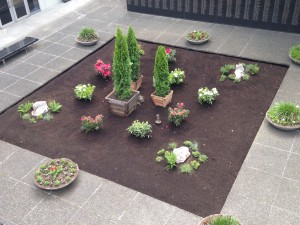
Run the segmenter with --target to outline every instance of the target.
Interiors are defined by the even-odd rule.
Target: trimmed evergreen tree
[[[114,52],[113,61],[113,77],[115,92],[116,97],[121,100],[129,99],[131,96],[131,61],[130,63],[128,48],[126,38],[122,33],[122,31],[118,27],[116,35]]]
[[[157,51],[156,54],[154,68],[154,75],[155,91],[155,95],[157,96],[164,97],[168,95],[170,90],[170,85],[168,77],[169,77],[169,70],[165,47],[161,46],[159,46]]]
[[[131,74],[131,78],[133,81],[137,81],[140,77],[140,56],[139,49],[135,34],[133,28],[130,26],[128,30],[127,41],[129,54],[130,60],[132,64],[131,67],[132,71]]]

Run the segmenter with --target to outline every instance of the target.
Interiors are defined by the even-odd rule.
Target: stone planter
[[[166,107],[169,103],[171,103],[172,98],[173,94],[173,90],[171,90],[168,95],[164,97],[157,96],[156,97],[155,92],[151,94],[151,97],[153,101],[156,106]]]
[[[98,42],[99,38],[98,36],[97,39],[91,41],[87,41],[87,42],[79,40],[79,36],[77,35],[75,38],[76,42],[81,45],[84,46],[92,46],[96,44]]]
[[[131,90],[133,91],[137,91],[140,87],[142,83],[143,79],[143,75],[142,74],[138,80],[134,82],[135,81],[132,81],[131,86]]]
[[[208,42],[211,36],[208,32],[208,38],[204,40],[196,41],[189,39],[185,36],[185,38],[188,42],[189,43],[195,45],[200,45],[205,43]]]
[[[204,218],[201,220],[199,225],[209,225],[212,223],[210,223],[213,218],[214,220],[214,218],[222,216],[221,214],[214,214],[209,216],[208,216]],[[240,223],[239,221],[239,225],[243,225]],[[226,216],[225,214],[224,216]]]
[[[105,97],[105,98],[109,105],[109,110],[114,114],[124,117],[129,116],[136,108],[138,101],[140,93],[139,91],[132,91],[133,94],[131,98],[127,101],[122,101],[117,99],[115,95],[115,91],[112,91],[110,94]]]
[[[292,58],[290,54],[289,53],[289,57],[295,64],[300,65],[300,61]]]
[[[295,126],[285,125],[281,125],[276,123],[271,120],[272,119],[267,116],[269,115],[266,115],[266,118],[269,123],[276,128],[280,130],[287,131],[291,131],[295,130],[300,129],[300,124],[296,124]]]

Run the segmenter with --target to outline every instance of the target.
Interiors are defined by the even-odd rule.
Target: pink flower
[[[166,54],[170,54],[171,53],[171,49],[169,48],[166,49]]]

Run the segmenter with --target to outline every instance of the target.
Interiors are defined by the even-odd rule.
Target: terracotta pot
[[[127,101],[122,101],[117,99],[115,95],[115,91],[112,91],[110,94],[105,97],[109,105],[109,110],[114,114],[124,117],[129,116],[136,108],[138,101],[140,93],[139,91],[132,91],[132,97]]]
[[[171,90],[168,95],[164,97],[157,96],[156,97],[155,92],[151,94],[151,97],[155,105],[158,106],[166,107],[169,103],[171,103],[172,98],[173,94],[173,90]]]
[[[77,35],[75,38],[76,42],[81,45],[84,46],[90,46],[94,45],[98,42],[99,38],[98,36],[96,40],[86,42],[79,40],[79,36]]]
[[[231,216],[229,215],[214,214],[209,216],[208,216],[204,218],[201,220],[199,225],[209,225],[212,223],[210,223],[212,219],[217,217],[224,216]],[[239,221],[239,225],[243,225],[240,223]]]
[[[271,117],[270,119],[266,113],[266,118],[269,123],[276,128],[282,130],[287,131],[291,131],[295,130],[300,129],[300,124],[297,124],[293,126],[289,125],[281,125],[276,123],[271,120]]]
[[[133,91],[137,91],[141,86],[143,80],[143,76],[142,74],[138,80],[134,82],[135,81],[132,81],[131,86],[131,90]]]

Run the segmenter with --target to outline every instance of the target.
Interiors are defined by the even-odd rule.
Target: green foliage
[[[32,125],[32,123],[36,123],[36,119],[34,117],[33,119],[30,113],[26,113],[22,115],[21,114],[21,118],[24,120],[28,120],[30,124],[31,123]]]
[[[132,69],[131,74],[131,78],[133,81],[137,81],[140,77],[140,54],[138,45],[134,31],[132,27],[130,26],[128,30],[127,41],[129,56],[131,63],[132,63],[131,68]]]
[[[187,118],[190,112],[189,110],[184,108],[184,103],[177,103],[176,107],[174,108],[169,107],[168,110],[168,121],[172,123],[176,126],[180,126],[183,121]]]
[[[32,109],[33,103],[28,101],[27,103],[21,104],[18,106],[18,112],[19,112],[21,116],[25,114],[26,113],[27,113]]]
[[[138,44],[139,52],[139,53],[141,56],[145,55],[145,51],[143,49],[141,44]]]
[[[65,159],[61,159],[61,163],[63,164],[67,164],[67,161]]]
[[[235,74],[229,74],[228,78],[232,80],[235,80],[236,79]]]
[[[40,183],[41,181],[42,183],[43,179],[41,176],[37,176],[36,179],[36,181]]]
[[[256,64],[247,64],[249,65],[245,65],[245,72],[248,73],[252,73],[250,74],[254,75],[258,73],[260,69],[258,65]]]
[[[227,76],[223,74],[221,75],[219,80],[222,82],[226,80],[227,78]]]
[[[48,105],[52,113],[55,113],[60,112],[60,111],[62,107],[62,105],[54,100],[49,102],[48,101]]]
[[[39,170],[35,172],[35,176],[39,176],[41,173]]]
[[[154,68],[154,75],[155,95],[157,96],[164,97],[168,95],[170,90],[170,85],[168,77],[169,77],[169,70],[167,57],[165,51],[165,47],[161,46],[159,46],[157,51],[156,54]]]
[[[164,149],[162,149],[158,151],[157,154],[159,156],[160,156],[164,155],[166,150]]]
[[[167,164],[167,169],[170,170],[174,167],[176,167],[176,157],[175,153],[167,151],[165,153],[165,158],[168,165]]]
[[[193,142],[192,145],[191,144],[189,148],[193,151],[198,151],[199,149],[199,144],[197,142]]]
[[[130,127],[127,128],[127,131],[131,134],[139,138],[143,138],[147,137],[149,138],[151,137],[150,133],[152,132],[152,126],[147,122],[149,121],[144,122],[140,122],[137,120],[135,120]]]
[[[240,83],[241,81],[241,79],[239,78],[235,78],[234,81],[234,83]]]
[[[61,181],[57,180],[54,181],[54,186],[59,186],[61,183]]]
[[[66,181],[70,181],[71,179],[71,177],[70,176],[66,176]]]
[[[42,170],[46,169],[47,165],[46,164],[42,164],[40,167],[41,171]]]
[[[104,116],[101,114],[98,115],[94,117],[96,118],[92,118],[91,116],[82,116],[81,119],[81,126],[82,130],[83,130],[87,133],[91,132],[92,131],[96,131],[100,129],[103,125],[103,120]]]
[[[169,82],[172,86],[172,84],[176,84],[178,85],[184,82],[185,74],[186,73],[182,70],[177,68],[169,74]]]
[[[292,58],[296,60],[300,61],[300,44],[294,46],[290,49],[289,53]]]
[[[176,147],[177,149],[177,143],[173,142],[172,142],[168,144],[168,148],[174,150]]]
[[[193,151],[192,154],[193,157],[198,158],[200,157],[201,153],[198,151]]]
[[[196,170],[200,167],[200,163],[198,161],[194,160],[192,162],[191,160],[191,165],[194,170]]]
[[[244,80],[249,80],[250,79],[250,75],[248,74],[243,74],[245,75],[241,78]]]
[[[155,160],[158,164],[159,163],[162,161],[163,161],[164,158],[161,156],[157,156]]]
[[[234,69],[234,65],[232,64],[226,64],[220,68],[220,71],[222,75],[229,75],[230,71]]]
[[[82,28],[79,34],[79,39],[82,41],[86,42],[93,41],[97,39],[98,39],[98,37],[94,29],[92,28]]]
[[[240,224],[238,220],[231,216],[225,216],[221,215],[221,216],[216,217],[211,220],[210,225],[238,225]]]
[[[198,90],[198,100],[200,104],[202,104],[206,103],[212,105],[213,102],[219,94],[216,88],[212,88],[211,90],[207,87],[203,87]]]
[[[291,125],[299,124],[300,122],[300,107],[290,102],[279,102],[274,105],[268,110],[267,115],[272,121],[278,124],[283,125]]]
[[[72,173],[76,173],[76,169],[75,168],[71,168],[70,171]]]
[[[128,48],[126,38],[127,37],[123,36],[122,31],[118,27],[116,35],[114,52],[113,61],[113,77],[115,92],[116,97],[120,100],[130,99],[131,95],[131,64],[129,56]]]
[[[74,163],[70,162],[69,161],[68,166],[71,168],[75,168],[75,167]]]
[[[190,40],[197,41],[201,41],[205,40],[209,38],[209,34],[207,32],[199,31],[195,31],[188,33],[186,36],[187,39]]]
[[[44,181],[44,185],[47,186],[51,185],[50,184],[50,182],[48,181]]]
[[[183,142],[183,145],[187,147],[190,147],[193,143],[191,141],[187,140]]]
[[[193,168],[190,164],[186,163],[182,164],[179,168],[181,173],[186,173],[191,174],[193,172]]]
[[[207,162],[208,158],[206,155],[202,154],[198,157],[199,162],[202,163]]]
[[[80,84],[76,86],[74,90],[75,95],[77,99],[92,100],[92,96],[95,89],[95,86],[90,84],[84,85],[86,84],[82,85],[84,84]]]
[[[53,119],[53,115],[52,114],[48,112],[49,113],[44,114],[42,117],[42,119],[49,122]]]

